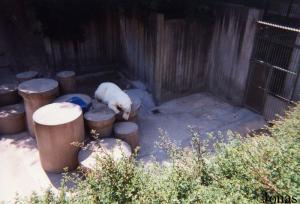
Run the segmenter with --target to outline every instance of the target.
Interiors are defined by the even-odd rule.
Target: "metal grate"
[[[264,16],[264,20],[272,23],[286,25],[294,27],[300,27],[300,0],[267,0],[267,2],[265,8]]]
[[[257,30],[255,43],[250,64],[250,72],[249,74],[247,91],[245,97],[245,105],[251,109],[264,115],[267,120],[272,120],[276,118],[276,114],[283,115],[286,108],[291,105],[300,100],[300,82],[299,78],[300,66],[300,29],[259,21],[257,24]]]

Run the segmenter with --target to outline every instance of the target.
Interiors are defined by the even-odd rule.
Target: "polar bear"
[[[109,108],[115,112],[116,114],[120,113],[120,109],[123,113],[122,117],[126,120],[128,120],[130,115],[132,102],[129,96],[123,91],[115,84],[111,82],[103,82],[105,83],[101,83],[95,92],[95,97],[97,100],[101,100],[102,102],[107,104]]]

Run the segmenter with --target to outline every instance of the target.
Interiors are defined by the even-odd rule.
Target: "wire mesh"
[[[276,114],[283,115],[285,111],[290,105],[294,105],[296,101],[300,101],[300,73],[300,29],[259,21],[257,24],[257,30],[255,42],[250,65],[250,72],[248,82],[247,92],[245,96],[245,105],[251,109],[264,115],[267,120],[271,120],[276,119]]]

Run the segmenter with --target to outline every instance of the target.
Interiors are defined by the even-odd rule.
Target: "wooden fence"
[[[153,14],[147,19],[141,19],[124,16],[120,17],[121,39],[122,54],[124,62],[127,66],[121,67],[121,71],[123,71],[133,78],[139,79],[146,83],[147,87],[155,92],[156,98],[161,101],[180,96],[196,91],[204,87],[205,83],[206,69],[205,71],[206,55],[208,50],[208,46],[210,31],[209,29],[203,29],[204,25],[196,21],[191,22],[187,22],[183,20],[165,20],[163,15],[159,14]]]
[[[215,7],[216,15],[210,20],[195,19],[191,21],[180,19],[166,19],[162,14],[153,14],[146,19],[135,17],[120,16],[120,28],[123,65],[124,64],[128,65],[120,67],[120,70],[126,73],[132,78],[138,79],[146,83],[147,87],[155,93],[155,97],[159,102],[186,95],[206,89],[211,91],[238,104],[242,103],[248,72],[250,59],[255,31],[255,22],[261,15],[260,11],[243,7],[235,6],[222,7]]]
[[[125,73],[128,77],[136,79],[143,81],[150,90],[154,90],[154,75],[156,55],[156,18],[155,20],[156,15],[149,16],[148,23],[144,21],[134,17],[120,16],[120,35],[122,63],[121,62],[120,70]]]
[[[9,24],[11,28],[0,30],[0,43],[10,41],[4,45],[9,48],[4,50],[10,57],[10,67],[17,71],[22,71],[28,69],[36,69],[54,73],[62,69],[73,69],[78,73],[84,73],[104,71],[116,67],[130,78],[139,80],[145,83],[147,88],[154,94],[157,101],[159,102],[186,95],[203,90],[208,90],[238,104],[242,103],[255,31],[254,26],[256,21],[260,18],[261,12],[255,9],[230,5],[213,7],[213,15],[208,20],[196,18],[192,20],[180,19],[166,19],[164,15],[155,13],[143,16],[135,15],[130,16],[114,11],[102,13],[85,27],[86,38],[84,42],[59,42],[35,36],[23,23],[22,31],[10,22],[5,24],[0,20],[0,28]],[[22,22],[22,15],[17,16],[17,22]],[[34,25],[34,22],[27,22],[27,25]]]
[[[115,12],[106,12],[108,13],[100,15],[100,16],[85,27],[85,40],[82,42],[76,41],[60,42],[54,41],[48,38],[44,40],[47,57],[49,66],[56,71],[59,71],[61,69],[75,69],[79,73],[87,73],[92,72],[103,71],[109,65],[114,65],[118,63],[120,50],[119,33],[118,14]]]

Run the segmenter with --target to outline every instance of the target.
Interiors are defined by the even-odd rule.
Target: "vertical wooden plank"
[[[162,45],[165,39],[164,38],[164,16],[160,14],[157,14],[156,17],[156,37],[155,58],[154,75],[154,79],[155,83],[154,88],[155,99],[160,102],[162,93],[161,94],[162,82],[162,76],[163,62],[162,58],[164,51],[164,47],[162,47]]]
[[[141,21],[139,24],[139,40],[140,38],[139,45],[139,66],[141,71],[140,76],[141,74],[140,78],[142,81],[146,81],[145,73],[144,60],[145,53],[144,52],[144,39],[145,41],[144,36],[144,25]]]
[[[150,83],[149,83],[152,91],[155,92],[155,82],[156,84],[155,73],[156,55],[156,47],[157,33],[153,33],[152,31],[154,31],[158,32],[156,28],[157,24],[157,14],[151,14],[150,17],[150,21],[148,25],[148,47],[150,47],[146,50],[148,50],[149,60],[149,71],[148,69]],[[161,44],[160,46],[162,46]],[[161,63],[160,61],[159,63]]]

